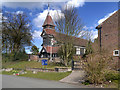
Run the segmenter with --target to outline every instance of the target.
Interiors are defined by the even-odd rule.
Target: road
[[[83,85],[79,84],[80,85],[76,84],[78,85],[73,84],[63,83],[57,81],[53,81],[38,79],[30,78],[26,77],[22,77],[9,75],[2,75],[2,88],[85,88]]]

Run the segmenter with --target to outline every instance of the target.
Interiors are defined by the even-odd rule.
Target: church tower
[[[49,15],[49,11],[48,14],[45,20],[43,26],[42,24],[43,29],[55,29],[55,25],[53,21],[51,16]]]
[[[55,25],[53,21],[51,16],[49,14],[49,5],[48,7],[48,13],[44,22],[42,26],[43,28],[43,30],[41,36],[43,39],[43,44],[41,45],[42,47],[40,54],[40,58],[46,58],[57,57],[57,51],[59,47],[57,47],[52,43],[56,42],[55,37],[56,34],[55,29]]]
[[[47,28],[51,29],[55,29],[55,25],[50,15],[48,14],[50,13],[49,10],[49,2],[48,5],[48,13],[43,25],[42,24],[43,29],[47,29]]]

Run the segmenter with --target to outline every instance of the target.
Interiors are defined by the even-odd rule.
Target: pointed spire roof
[[[41,26],[43,27],[47,25],[50,25],[55,26],[54,22],[53,22],[52,18],[49,14],[49,12],[45,20],[43,25]]]

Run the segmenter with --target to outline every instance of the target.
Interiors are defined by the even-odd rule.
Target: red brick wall
[[[102,23],[101,26],[102,27],[101,30],[101,48],[105,50],[109,53],[110,56],[113,56],[113,50],[114,50],[118,49],[118,45],[120,41],[119,42],[120,38],[119,34],[120,35],[118,32],[119,31],[118,26],[118,12],[117,12],[114,14]],[[98,30],[98,38],[100,38],[100,30]],[[114,60],[118,60],[120,58],[116,57],[113,57]]]
[[[30,60],[37,60],[35,61],[39,60],[39,56],[35,55],[30,55]]]

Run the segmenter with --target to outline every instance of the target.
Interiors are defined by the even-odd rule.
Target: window
[[[119,50],[114,50],[113,52],[113,56],[119,56]]]
[[[84,55],[84,48],[80,48],[80,51],[81,55]]]
[[[45,35],[45,33],[42,34]]]
[[[118,51],[115,51],[115,54],[118,54]]]
[[[53,40],[55,39],[51,38],[51,45],[53,45]]]
[[[85,53],[85,48],[83,47],[76,47],[76,55],[84,55]]]
[[[48,27],[51,28],[53,28],[53,26]]]
[[[43,54],[40,56],[43,57]]]
[[[44,48],[42,52],[45,52]]]
[[[76,47],[76,54],[79,55],[80,55],[80,48],[78,47]]]

